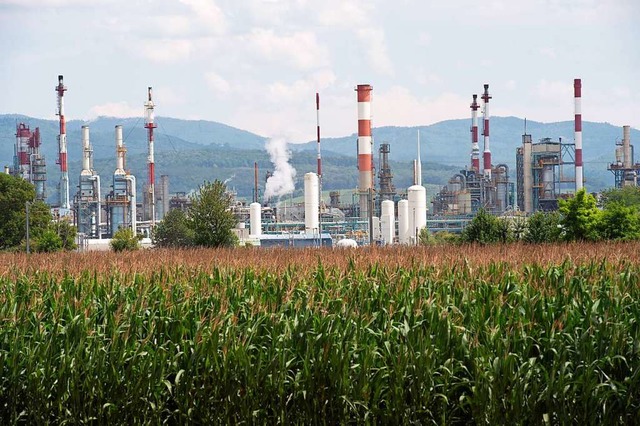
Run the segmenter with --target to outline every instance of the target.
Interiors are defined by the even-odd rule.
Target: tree
[[[549,243],[561,241],[561,215],[557,212],[536,212],[527,220],[527,224],[523,239],[525,242],[537,244],[542,243]]]
[[[600,211],[597,207],[595,197],[590,194],[589,195],[584,188],[579,191],[573,197],[566,200],[559,200],[559,210],[562,215],[561,223],[564,234],[564,239],[568,241],[578,240],[581,241],[594,241],[599,238],[598,231],[598,224],[600,217]]]
[[[154,228],[152,236],[154,244],[159,247],[188,247],[194,245],[195,235],[190,222],[183,210],[175,209],[168,212],[160,223]]]
[[[128,228],[121,228],[114,234],[110,243],[112,250],[116,252],[137,250],[139,247],[139,240],[138,236],[134,235],[132,229],[127,227]]]
[[[53,228],[49,228],[42,233],[39,237],[34,240],[34,251],[39,252],[43,252],[47,253],[54,252],[61,250],[63,246],[62,240]]]
[[[608,202],[601,215],[601,219],[599,225],[599,232],[602,237],[606,239],[617,240],[633,240],[640,239],[640,217],[635,206],[626,205],[620,202]]]
[[[192,198],[192,204],[188,210],[188,215],[191,226],[190,226],[194,233],[194,241],[195,245],[207,247],[229,247],[237,244],[237,237],[232,231],[236,224],[236,220],[234,214],[230,211],[231,199],[230,195],[226,191],[226,185],[218,179],[213,182],[206,182],[200,186],[198,191]]]
[[[620,188],[614,188],[603,191],[601,195],[601,201],[604,208],[611,204],[621,204],[625,206],[632,206],[640,209],[640,187],[630,186]]]
[[[480,209],[472,220],[464,229],[461,235],[461,242],[487,244],[501,242],[507,242],[511,240],[511,233],[509,225],[506,221],[500,219],[490,214],[483,209]]]
[[[2,173],[0,176],[0,250],[5,250],[10,248],[19,247],[26,237],[26,203],[30,201],[30,234],[35,238],[42,234],[51,221],[51,215],[49,207],[41,201],[33,201],[35,197],[35,189],[33,185],[21,178]]]

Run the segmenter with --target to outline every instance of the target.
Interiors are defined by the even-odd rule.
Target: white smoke
[[[273,174],[267,179],[265,189],[264,197],[268,199],[274,196],[280,196],[288,194],[294,191],[295,187],[294,183],[294,179],[296,175],[296,171],[289,162],[291,154],[287,147],[287,142],[282,138],[273,138],[266,142],[265,147],[275,168]]]

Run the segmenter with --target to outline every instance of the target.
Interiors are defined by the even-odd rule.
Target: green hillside
[[[188,191],[195,188],[206,179],[231,179],[228,184],[235,188],[241,196],[251,196],[253,185],[253,161],[259,161],[262,182],[265,171],[273,168],[264,147],[267,138],[215,122],[186,120],[158,117],[155,148],[157,175],[170,175],[171,191]],[[470,120],[445,120],[429,126],[411,127],[382,127],[373,129],[376,148],[374,152],[377,165],[377,146],[385,141],[391,144],[390,157],[396,178],[395,183],[399,189],[410,185],[412,169],[411,162],[416,154],[417,130],[421,131],[423,168],[425,183],[442,184],[454,173],[468,164],[470,143]],[[146,134],[142,118],[117,118],[101,117],[88,123],[76,119],[67,123],[70,179],[74,193],[80,168],[81,150],[80,128],[84,123],[90,126],[96,168],[101,175],[106,186],[115,166],[114,125],[122,124],[130,169],[138,178],[140,185],[146,180]],[[588,190],[597,191],[613,185],[613,176],[605,169],[614,156],[615,142],[621,138],[622,128],[606,123],[584,122],[584,146],[585,174]],[[55,187],[59,179],[59,170],[56,164],[58,124],[56,120],[42,120],[14,114],[0,116],[0,160],[5,166],[12,163],[16,122],[26,122],[31,128],[40,127],[42,135],[42,148],[48,163],[48,190],[50,201],[54,202]],[[322,139],[325,170],[324,188],[355,188],[357,180],[357,171],[355,167],[356,134],[347,137]],[[520,145],[525,121],[514,117],[493,117],[492,122],[491,146],[494,164],[505,163],[514,171],[516,147]],[[527,121],[527,131],[537,140],[547,136],[573,141],[573,122],[545,123]],[[315,169],[315,142],[291,145],[294,166],[298,171],[297,188],[301,188],[304,173]],[[640,140],[640,132],[632,128],[632,140]],[[447,164],[453,167],[437,165]]]

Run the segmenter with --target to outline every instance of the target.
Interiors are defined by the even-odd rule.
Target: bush
[[[110,243],[112,250],[116,252],[127,251],[131,251],[139,249],[139,237],[133,234],[133,231],[129,228],[120,228],[114,235]]]
[[[523,240],[528,243],[536,244],[541,243],[551,243],[560,241],[562,236],[561,217],[558,212],[536,212],[528,219],[526,229]]]
[[[487,213],[484,209],[480,209],[476,215],[461,233],[461,242],[471,243],[488,244],[502,242],[508,242],[513,239],[511,230],[508,222]]]

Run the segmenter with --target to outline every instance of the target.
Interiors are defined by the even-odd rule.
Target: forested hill
[[[242,196],[250,196],[254,161],[259,161],[262,172],[273,168],[264,149],[265,137],[215,122],[158,117],[155,149],[157,175],[166,174],[170,176],[172,191],[190,190],[206,179],[235,177],[231,182]],[[391,145],[390,157],[396,178],[396,186],[402,187],[410,184],[411,162],[415,156],[417,131],[421,130],[422,160],[430,164],[424,167],[426,183],[443,183],[454,172],[468,163],[470,146],[470,120],[446,120],[429,126],[411,127],[382,127],[373,129],[376,162],[379,143],[387,142]],[[129,169],[139,177],[140,184],[145,181],[146,137],[143,118],[99,118],[90,122],[74,120],[67,122],[71,184],[76,185],[81,156],[80,128],[85,124],[89,125],[96,166],[106,185],[115,165],[114,125],[123,124]],[[612,185],[613,177],[605,168],[614,159],[615,142],[621,138],[622,128],[605,123],[583,122],[583,138],[586,180],[589,191],[596,191]],[[5,166],[12,163],[16,122],[25,122],[33,129],[39,126],[42,134],[42,148],[48,163],[48,178],[49,194],[53,194],[60,175],[56,163],[58,121],[38,119],[20,115],[0,115],[0,160]],[[325,175],[326,188],[355,188],[357,171],[355,167],[356,133],[340,138],[323,138],[322,145],[327,169]],[[521,144],[521,135],[524,131],[524,120],[513,117],[492,117],[491,146],[494,164],[505,163],[515,170],[515,148]],[[573,122],[541,123],[528,120],[527,131],[536,140],[546,137],[573,141]],[[314,163],[315,141],[291,145],[294,165],[299,170],[298,178],[314,168],[305,166],[306,162]],[[632,141],[640,139],[640,132],[632,128]]]

